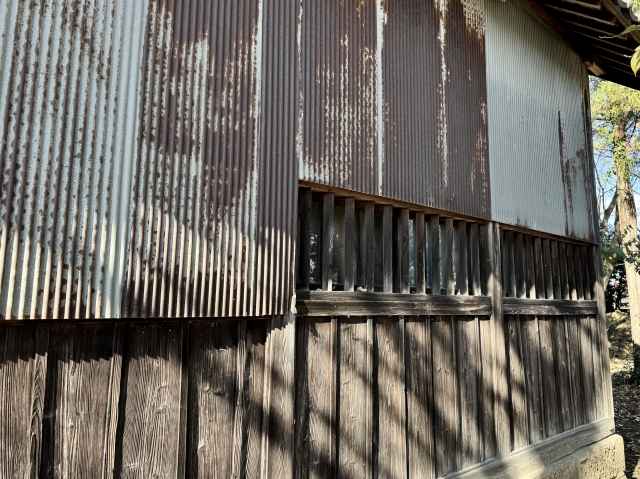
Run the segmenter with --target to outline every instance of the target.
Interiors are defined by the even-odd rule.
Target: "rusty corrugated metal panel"
[[[301,60],[303,71],[302,85],[303,89],[303,147],[300,169],[301,178],[366,192],[377,191],[379,167],[377,79],[377,10],[376,1],[339,1],[319,2],[315,0],[303,0],[301,32],[302,37]]]
[[[502,2],[488,1],[487,70],[489,113],[489,138],[493,216],[498,221],[525,226],[551,233],[587,239],[593,238],[593,233],[590,162],[588,156],[588,141],[585,125],[584,93],[587,87],[585,70],[578,56],[555,34],[528,13],[524,5],[517,1]]]
[[[278,314],[289,310],[293,277],[293,240],[297,168],[295,148],[298,10],[275,0],[252,2],[189,0],[87,0],[80,2],[1,2],[0,136],[2,184],[0,214],[0,316],[8,318],[39,317],[87,317],[147,315],[205,315],[210,316]]]
[[[118,316],[126,249],[129,187],[135,152],[136,95],[147,5],[146,1],[87,0],[82,2],[49,1],[45,2],[12,1],[1,4],[0,71],[0,166],[2,185],[0,193],[0,317],[12,318],[35,317]]]
[[[483,0],[444,0],[437,2],[406,0],[390,2],[369,0],[362,2],[304,2],[302,62],[304,66],[303,112],[305,123],[303,134],[304,150],[300,164],[300,177],[306,180],[456,211],[475,216],[489,216],[489,177],[486,141],[486,104],[484,42],[485,17]]]
[[[151,0],[145,54],[140,151],[133,192],[134,227],[129,267],[127,313],[138,316],[235,316],[281,314],[289,309],[293,275],[292,261],[296,179],[295,145],[297,53],[296,38],[297,11],[274,0],[252,2],[192,0],[174,2]]]

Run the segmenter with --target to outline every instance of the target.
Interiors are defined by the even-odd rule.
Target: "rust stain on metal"
[[[272,0],[256,2],[165,2],[152,2],[146,45],[145,84],[141,130],[151,132],[140,143],[140,159],[136,176],[134,223],[125,309],[132,315],[193,316],[237,316],[286,313],[292,288],[293,225],[295,180],[295,102],[297,9],[286,9]],[[159,38],[166,38],[160,46],[155,44]]]
[[[575,159],[569,158],[566,150],[564,130],[562,122],[561,112],[558,110],[558,128],[560,165],[562,174],[562,180],[564,195],[565,221],[565,234],[571,234],[570,227],[570,219],[574,217],[573,184],[575,180],[577,171],[575,163]]]
[[[381,195],[438,208],[451,209],[479,217],[488,217],[490,210],[486,120],[486,84],[484,68],[484,3],[480,1],[440,0],[434,4],[416,0],[400,0],[392,2],[370,0],[356,5],[338,2],[305,4],[305,18],[302,24],[302,71],[305,76],[303,103],[305,125],[303,134],[304,154],[300,161],[300,179],[371,194]],[[357,65],[367,65],[366,71]],[[352,58],[363,58],[359,63]]]

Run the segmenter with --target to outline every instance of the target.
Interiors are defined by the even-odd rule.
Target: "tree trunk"
[[[640,378],[640,276],[636,269],[633,257],[637,257],[638,253],[635,246],[637,237],[637,216],[633,192],[631,186],[628,162],[624,145],[626,141],[624,127],[619,126],[614,133],[614,161],[617,179],[617,208],[621,237],[625,252],[625,271],[627,280],[632,339],[633,344],[634,374],[636,379]]]

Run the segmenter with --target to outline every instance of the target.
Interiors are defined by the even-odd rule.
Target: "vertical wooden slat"
[[[3,403],[0,415],[0,477],[38,477],[41,468],[47,468],[47,463],[40,464],[42,449],[47,450],[49,438],[42,424],[45,412],[45,397],[51,393],[46,390],[47,364],[52,360],[48,357],[49,327],[39,324],[12,327],[7,325],[0,330],[0,383],[3,389]]]
[[[574,272],[575,276],[575,283],[577,298],[579,300],[585,299],[584,292],[584,265],[580,253],[580,247],[576,245],[571,245],[571,249],[573,250]]]
[[[190,430],[189,453],[187,475],[196,476],[202,471],[208,471],[219,476],[232,475],[233,463],[232,447],[234,442],[234,418],[236,411],[236,391],[239,386],[237,374],[245,371],[238,371],[238,354],[240,347],[237,323],[233,321],[212,323],[197,323],[192,326],[189,365],[190,383],[188,402]],[[218,437],[226,437],[228,441],[218,441]],[[215,395],[209,392],[216,391]]]
[[[494,400],[494,375],[492,330],[490,321],[482,318],[476,319],[478,325],[480,340],[480,357],[478,363],[480,369],[479,373],[480,389],[480,407],[479,409],[482,437],[481,461],[488,460],[496,455],[495,411]]]
[[[550,240],[545,238],[543,241],[543,263],[545,279],[545,294],[546,298],[554,298],[553,266],[551,255],[551,249]]]
[[[444,235],[440,244],[441,258],[440,257],[442,274],[441,279],[441,289],[445,291],[445,294],[450,295],[455,294],[455,286],[453,270],[453,253],[454,231],[454,223],[452,219],[445,219],[444,232],[443,230]]]
[[[536,297],[540,299],[545,297],[546,292],[545,285],[545,277],[543,253],[542,244],[542,240],[538,237],[534,237],[534,255],[536,278]]]
[[[397,217],[397,226],[396,230],[397,240],[395,247],[396,255],[396,277],[394,290],[399,293],[409,293],[409,211],[406,209],[401,209]]]
[[[604,281],[601,275],[601,257],[599,247],[591,246],[592,277],[594,298],[597,302],[598,313],[596,329],[598,335],[598,339],[597,343],[600,351],[601,371],[601,393],[603,396],[603,406],[602,417],[613,417],[614,414],[612,396],[612,389],[609,359],[609,345],[607,333],[607,324],[604,293],[605,289]]]
[[[294,445],[293,426],[295,422],[294,411],[294,394],[295,318],[291,313],[281,317],[271,319],[268,327],[265,350],[265,370],[263,403],[264,417],[262,425],[261,478],[278,477],[292,477],[294,469],[294,458],[292,453]]]
[[[574,426],[576,427],[585,423],[585,402],[583,399],[583,371],[580,335],[578,326],[579,320],[577,317],[569,317],[566,323],[567,345],[570,383],[572,412],[574,417]]]
[[[508,277],[505,277],[505,281],[508,291],[507,297],[517,297],[517,273],[516,269],[517,265],[516,236],[516,232],[506,231],[505,232],[507,240],[504,251],[507,255],[506,259],[508,267]]]
[[[527,378],[525,372],[525,362],[522,333],[521,329],[522,323],[517,316],[511,316],[508,323],[509,337],[509,362],[510,372],[509,376],[511,403],[511,407],[513,418],[513,449],[516,450],[525,446],[529,443],[529,421],[527,403]]]
[[[516,279],[516,292],[515,290],[516,297],[522,298],[526,297],[526,253],[523,234],[518,232],[515,237],[514,250],[515,275]]]
[[[584,299],[588,300],[592,300],[593,276],[592,272],[593,270],[593,264],[590,257],[588,248],[585,246],[580,246],[580,256],[582,265],[583,277],[583,291]]]
[[[416,264],[415,268],[416,272],[416,294],[425,294],[427,282],[426,279],[426,266],[427,262],[426,237],[426,232],[425,215],[421,211],[415,214],[415,233],[416,255]]]
[[[243,433],[245,444],[241,444],[243,450],[244,470],[240,477],[259,477],[260,470],[261,438],[261,428],[263,416],[262,399],[263,399],[265,350],[266,338],[266,325],[262,322],[248,321],[246,334],[247,360],[247,370],[245,374],[246,387],[247,391],[245,405],[246,410],[244,419],[245,425]]]
[[[382,231],[382,259],[383,269],[382,273],[383,283],[383,292],[393,292],[393,208],[390,206],[383,206]]]
[[[526,377],[527,408],[529,412],[529,430],[531,443],[536,443],[543,439],[544,433],[543,411],[545,406],[543,397],[540,356],[540,338],[537,318],[533,317],[528,317],[521,322],[522,332],[521,337],[522,353]]]
[[[558,241],[553,240],[551,243],[551,263],[553,279],[553,294],[554,298],[559,299],[563,299],[562,284],[562,280],[560,270],[560,263],[558,255]]]
[[[417,318],[406,321],[406,362],[407,416],[407,454],[409,477],[435,478],[435,465],[433,435],[433,406],[434,402],[432,378],[431,323],[430,318]]]
[[[491,383],[494,389],[494,407],[495,423],[496,455],[505,456],[510,452],[512,445],[509,397],[509,372],[508,359],[509,343],[507,339],[507,332],[503,310],[503,294],[502,287],[500,226],[495,223],[489,223],[486,228],[486,248],[482,246],[482,251],[486,251],[490,260],[489,264],[488,293],[491,297],[492,309],[490,324],[492,341],[491,346],[491,357],[487,359],[493,364],[493,375]]]
[[[323,213],[322,236],[322,278],[321,283],[323,291],[331,291],[333,288],[334,258],[335,222],[335,193],[325,193],[323,196]]]
[[[533,299],[537,298],[537,280],[536,269],[537,265],[535,259],[535,244],[533,236],[526,236],[526,250],[527,258],[526,262],[527,266],[527,288],[528,298]]]
[[[361,232],[360,237],[360,246],[359,250],[360,254],[360,271],[362,271],[362,286],[368,291],[374,291],[375,281],[375,252],[376,242],[374,237],[375,233],[374,226],[374,213],[375,209],[373,204],[367,203],[363,208]]]
[[[373,412],[370,406],[372,394],[371,373],[371,365],[369,356],[368,327],[366,320],[353,322],[345,320],[340,322],[339,357],[340,364],[339,407],[339,455],[338,475],[345,477],[371,477],[371,439],[372,435],[370,418]],[[315,477],[326,477],[331,474],[329,469],[318,469],[320,474]],[[318,420],[327,420],[319,416]]]
[[[569,273],[567,267],[567,250],[565,242],[559,242],[558,249],[559,247],[559,258],[560,276],[561,294],[563,299],[571,299],[571,288],[569,278]]]
[[[480,248],[479,227],[477,223],[469,223],[469,236],[468,249],[469,253],[468,258],[469,284],[470,294],[477,296],[482,295],[481,286]]]
[[[482,444],[481,439],[479,409],[480,402],[478,377],[479,373],[478,367],[481,362],[478,325],[476,319],[456,319],[457,328],[458,354],[457,368],[459,376],[460,398],[460,413],[461,417],[460,440],[458,446],[460,461],[457,466],[461,468],[480,462]]]
[[[335,355],[337,337],[334,320],[324,321],[305,320],[301,322],[298,338],[296,403],[297,407],[296,436],[296,464],[298,477],[320,478],[334,473],[336,456],[336,399],[337,359]]]
[[[440,220],[438,216],[431,216],[429,223],[429,233],[428,252],[429,264],[427,269],[428,283],[431,286],[432,294],[441,294],[441,276],[440,253]]]
[[[404,323],[393,318],[380,318],[375,325],[375,333],[377,376],[378,426],[377,451],[377,476],[399,478],[406,477],[406,408],[404,360],[405,356],[404,341]]]
[[[574,249],[573,245],[567,243],[565,244],[567,256],[567,268],[570,297],[571,300],[577,300],[578,298],[577,280],[576,267],[575,269],[576,264],[574,258]]]
[[[348,198],[345,200],[344,223],[343,235],[344,237],[344,291],[354,291],[356,276],[356,229],[355,206],[355,202],[353,198]]]
[[[513,233],[508,230],[504,230],[501,232],[502,242],[502,265],[503,291],[504,297],[515,297],[515,283],[513,267],[514,266],[513,259]]]
[[[584,420],[588,423],[594,421],[596,417],[594,399],[595,391],[594,376],[593,353],[591,327],[591,322],[589,317],[581,317],[577,320],[578,330],[578,335],[580,343],[580,360],[582,367],[582,396],[584,403]]]
[[[432,322],[432,339],[434,382],[434,397],[438,406],[434,408],[436,464],[436,475],[441,476],[457,469],[455,449],[458,441],[459,417],[459,410],[456,371],[456,360],[454,350],[454,342],[453,321],[449,318],[443,318]]]
[[[561,406],[558,391],[558,384],[556,378],[556,365],[554,360],[552,323],[561,320],[554,318],[544,317],[540,317],[538,321],[540,346],[540,359],[542,371],[542,385],[544,401],[544,408],[543,412],[545,437],[549,437],[561,432]]]
[[[118,477],[146,477],[155,476],[176,477],[179,468],[178,459],[180,420],[181,397],[183,328],[176,324],[162,324],[130,326],[124,377],[123,381],[126,386],[126,395],[121,396],[121,401],[126,399],[120,425],[122,459],[120,464],[116,464]],[[148,391],[156,391],[152,396]]]
[[[101,477],[113,476],[113,449],[115,442],[115,428],[111,419],[118,416],[118,395],[111,394],[115,383],[119,389],[121,371],[119,365],[120,337],[112,322],[98,325],[87,325],[59,326],[52,331],[49,346],[49,355],[51,362],[50,378],[55,378],[50,384],[51,394],[47,398],[45,427],[49,432],[48,448],[43,457],[45,474],[86,477],[94,475]]]
[[[557,375],[558,405],[560,422],[562,431],[570,430],[574,428],[574,418],[572,409],[571,388],[571,381],[569,367],[569,361],[567,347],[566,322],[566,318],[557,318],[552,321],[552,328],[553,356],[556,367]]]
[[[302,289],[308,290],[310,285],[310,269],[311,229],[312,199],[312,192],[308,189],[300,189],[299,215],[300,221],[300,237],[298,238],[299,264],[298,287]]]
[[[466,222],[459,221],[455,223],[455,228],[454,232],[455,236],[454,241],[454,261],[455,279],[456,283],[455,288],[456,292],[461,295],[468,295],[468,264],[467,227]]]

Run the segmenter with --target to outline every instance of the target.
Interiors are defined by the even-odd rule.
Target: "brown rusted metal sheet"
[[[303,2],[302,38],[303,96],[301,116],[304,120],[304,128],[301,132],[303,148],[299,170],[301,179],[370,194],[385,196],[480,217],[488,217],[490,210],[489,174],[487,150],[485,58],[484,49],[485,16],[483,0],[443,0],[435,2],[420,0],[401,0],[392,2],[362,1]]]
[[[188,0],[86,0],[77,2],[3,2],[0,6],[0,227],[0,318],[159,316],[239,316],[279,314],[289,310],[293,277],[294,226],[297,168],[296,157],[297,5],[268,0],[251,2]]]
[[[134,315],[203,316],[232,316],[280,314],[288,309],[291,291],[295,184],[295,152],[296,10],[272,1],[248,2],[199,0],[187,2],[151,1],[148,21],[144,71],[140,151],[133,192],[134,221],[127,287],[127,311]]]

